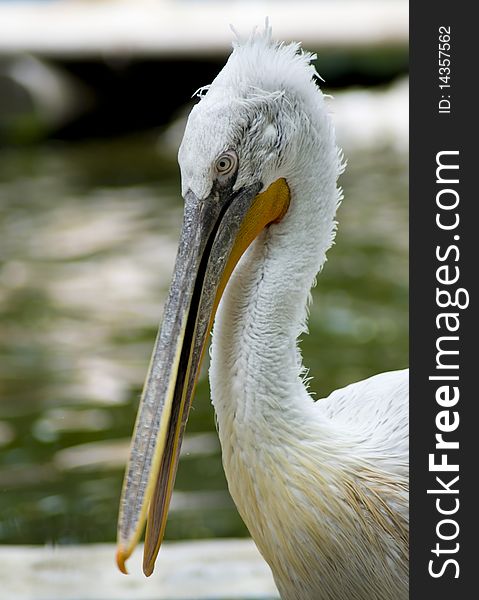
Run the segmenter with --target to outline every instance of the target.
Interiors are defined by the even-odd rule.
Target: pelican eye
[[[215,163],[215,169],[218,175],[224,176],[229,174],[233,172],[236,168],[238,161],[237,155],[232,151],[222,153],[216,160]]]

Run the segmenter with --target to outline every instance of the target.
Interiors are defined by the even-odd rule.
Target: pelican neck
[[[303,179],[302,188],[288,182],[291,192],[290,208],[283,222],[271,226],[264,231],[243,256],[229,282],[219,308],[214,328],[211,356],[210,376],[212,399],[219,420],[233,416],[237,422],[246,422],[260,415],[273,420],[280,414],[282,421],[288,415],[295,418],[307,418],[306,406],[313,403],[302,382],[304,369],[297,343],[298,336],[306,331],[307,307],[311,288],[318,272],[324,263],[326,250],[331,244],[334,233],[334,216],[338,195],[334,177],[323,190],[323,198],[315,188],[315,181]],[[312,215],[308,206],[316,207]]]

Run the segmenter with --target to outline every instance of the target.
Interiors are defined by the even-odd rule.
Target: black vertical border
[[[478,318],[479,240],[478,194],[476,188],[479,171],[477,164],[479,130],[477,114],[479,104],[478,89],[479,24],[472,13],[475,6],[473,2],[437,0],[433,2],[410,2],[410,179],[410,336],[411,378],[410,399],[411,493],[411,575],[410,596],[412,600],[427,598],[460,600],[477,596],[476,579],[479,575],[478,526],[479,490],[478,479],[479,439],[478,396],[479,368],[476,338],[479,334]],[[459,349],[460,400],[456,408],[460,414],[460,427],[449,439],[459,439],[460,449],[450,452],[450,459],[457,458],[460,466],[459,494],[460,508],[454,517],[461,528],[457,539],[448,543],[437,539],[436,526],[441,517],[435,507],[435,496],[427,495],[427,489],[434,488],[435,474],[428,471],[428,454],[434,451],[436,427],[435,418],[440,408],[435,401],[436,383],[427,379],[435,370],[437,330],[435,320],[438,310],[435,302],[437,261],[435,255],[436,245],[452,243],[452,232],[440,232],[436,225],[436,154],[442,150],[459,150],[460,184],[456,187],[460,194],[458,235],[460,283],[471,295],[468,309],[460,310]],[[451,26],[451,115],[439,114],[438,33],[440,26]],[[435,558],[437,567],[448,558],[455,558],[460,566],[459,578],[454,578],[456,570],[450,565],[441,577],[433,578],[428,572],[429,561]],[[452,548],[457,541],[461,545],[457,554],[442,555],[439,559],[431,552],[437,542],[442,543],[444,548]]]

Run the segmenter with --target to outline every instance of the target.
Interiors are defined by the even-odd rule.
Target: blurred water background
[[[126,52],[84,53],[31,50],[20,35],[16,45],[0,50],[0,544],[65,544],[113,541],[124,465],[141,389],[171,275],[182,213],[176,153],[191,95],[201,85],[208,83],[224,62],[229,46],[196,55],[134,54]],[[301,341],[305,363],[310,369],[311,389],[318,398],[341,386],[376,373],[407,366],[408,209],[407,202],[407,51],[404,40],[372,45],[323,43],[319,34],[314,42],[309,26],[307,48],[319,51],[318,68],[325,78],[324,90],[336,97],[329,103],[349,165],[341,180],[345,198],[338,215],[339,232],[313,296],[308,336]],[[190,417],[165,538],[186,539],[247,536],[246,530],[228,494],[210,403],[205,363]],[[274,11],[269,13],[275,27]]]

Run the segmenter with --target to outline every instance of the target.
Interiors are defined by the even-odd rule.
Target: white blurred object
[[[381,148],[383,146],[388,146],[402,153],[408,152],[409,134],[409,79],[403,78],[387,88],[377,89],[356,89],[338,93],[329,103],[330,110],[336,128],[339,145],[347,151],[351,150]]]
[[[44,547],[6,546],[0,549],[0,575],[2,598],[14,598],[18,600],[114,600],[191,600],[222,600],[226,597],[231,600],[253,598],[257,600],[279,598],[269,569],[251,539],[231,539],[188,542],[164,543],[161,553],[162,569],[148,580],[142,577],[139,552],[131,560],[131,573],[127,578],[113,567],[114,545],[102,545],[60,546],[52,548]]]
[[[101,2],[73,0],[66,2],[29,2],[0,4],[0,53],[32,52],[50,55],[91,55],[119,53],[134,55],[186,55],[225,52],[231,48],[231,22],[240,34],[248,34],[255,25],[261,26],[268,15],[278,39],[300,39],[305,47],[370,46],[385,44],[408,44],[408,3],[402,0],[383,2],[371,0],[356,0],[279,2],[272,0],[257,3],[242,1],[238,2],[158,0],[114,0]]]
[[[89,95],[85,87],[65,71],[55,66],[47,64],[31,55],[24,55],[12,59],[2,68],[1,72],[4,82],[0,93],[7,94],[10,88],[13,94],[15,88],[22,90],[25,101],[25,106],[16,107],[17,112],[23,108],[28,111],[30,105],[39,119],[48,127],[60,126],[86,109],[90,100]]]

